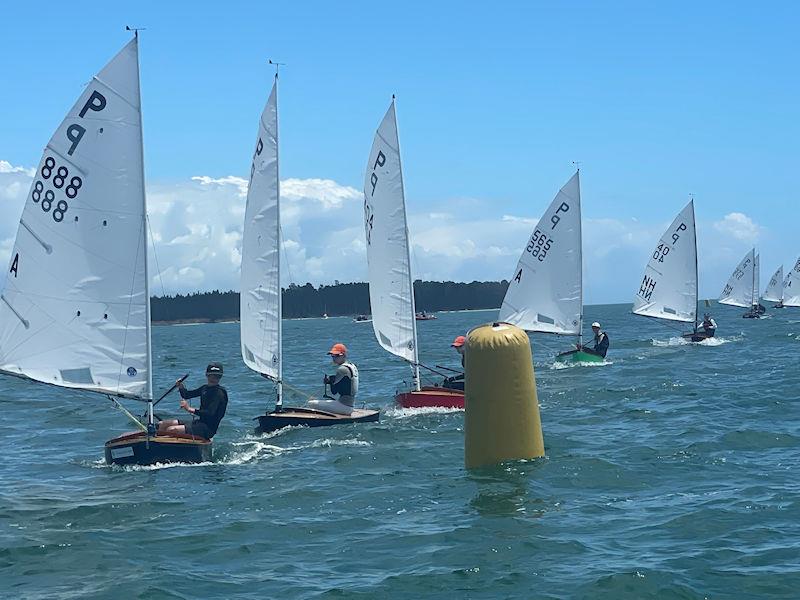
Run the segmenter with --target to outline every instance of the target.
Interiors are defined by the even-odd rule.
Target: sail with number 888
[[[0,302],[0,371],[59,386],[143,399],[152,398],[145,205],[138,61],[138,41],[135,37],[93,78],[46,145],[22,213]]]

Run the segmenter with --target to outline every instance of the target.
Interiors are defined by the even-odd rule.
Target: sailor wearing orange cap
[[[357,367],[347,359],[347,347],[341,343],[335,343],[328,353],[332,358],[333,363],[337,366],[336,373],[330,376],[325,374],[323,381],[326,386],[330,385],[330,391],[339,398],[328,397],[322,400],[312,400],[307,404],[317,409],[344,415],[350,415],[353,410],[355,398],[357,394],[359,377]]]
[[[460,390],[464,391],[464,383],[465,377],[463,371],[462,373],[449,377],[445,378],[442,385],[446,388]],[[463,369],[465,365],[465,348],[466,340],[465,336],[457,336],[451,345],[458,353],[461,357],[461,363]]]

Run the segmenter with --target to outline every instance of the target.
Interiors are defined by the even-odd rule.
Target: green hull
[[[557,358],[562,361],[583,362],[602,362],[606,359],[598,355],[576,350],[566,352],[559,354]]]

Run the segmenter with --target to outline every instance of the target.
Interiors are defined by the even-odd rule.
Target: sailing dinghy
[[[783,268],[782,264],[773,275],[768,284],[762,297],[763,300],[774,302],[776,303],[772,308],[782,308],[784,299],[784,283]]]
[[[577,345],[582,347],[582,238],[579,170],[560,190],[537,224],[520,258],[504,298],[499,314],[499,320],[519,326],[527,331],[572,336],[576,336]],[[556,359],[577,362],[602,362],[604,357],[577,349],[558,354]]]
[[[158,462],[198,462],[211,459],[211,441],[190,436],[156,433],[153,410],[149,279],[147,260],[146,210],[137,35],[93,78],[46,145],[23,210],[0,303],[0,372],[73,390],[103,394],[134,421],[139,431],[112,439],[105,444],[105,461],[117,464],[150,464]],[[147,402],[146,423],[142,423],[119,403],[118,398]]]
[[[266,433],[290,426],[303,426],[314,427],[379,421],[379,410],[355,409],[347,416],[306,407],[283,407],[282,310],[280,255],[280,196],[278,138],[277,76],[260,120],[257,139],[251,167],[242,244],[240,311],[240,333],[242,357],[245,365],[275,383],[276,395],[275,410],[257,418],[256,433]]]
[[[433,407],[464,408],[464,395],[462,391],[436,387],[422,387],[420,382],[415,305],[410,259],[409,239],[394,98],[377,130],[368,160],[364,184],[364,211],[369,287],[373,329],[378,342],[385,350],[409,363],[413,368],[412,390],[396,393],[395,400],[397,404],[406,408]]]
[[[758,259],[755,249],[751,249],[739,263],[729,279],[719,298],[719,304],[749,308],[748,312],[742,314],[743,318],[760,318],[761,311],[759,310]]]
[[[642,282],[635,298],[632,313],[669,322],[688,323],[693,324],[693,332],[681,334],[683,338],[692,342],[700,342],[712,336],[698,329],[697,307],[698,303],[698,272],[695,215],[692,199],[677,216],[661,237],[648,262]]]

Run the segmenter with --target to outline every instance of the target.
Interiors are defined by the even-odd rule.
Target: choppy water
[[[223,360],[232,405],[217,437],[214,464],[125,470],[102,465],[102,443],[128,426],[126,419],[98,398],[4,378],[0,440],[0,596],[19,598],[650,598],[792,598],[800,596],[800,432],[797,401],[800,312],[773,311],[762,321],[743,320],[738,309],[715,308],[721,338],[703,346],[685,346],[671,328],[630,315],[626,306],[587,307],[587,320],[601,319],[611,336],[608,365],[578,367],[554,364],[550,350],[565,349],[567,340],[533,338],[547,459],[470,473],[463,469],[463,412],[400,412],[387,406],[408,370],[376,347],[370,325],[343,318],[286,322],[286,378],[312,393],[321,394],[326,350],[333,341],[346,341],[361,372],[362,400],[387,407],[379,424],[314,430],[288,430],[268,438],[251,435],[252,419],[273,401],[265,382],[239,364],[237,324],[155,327],[154,346],[158,388],[188,370],[197,384],[208,360]],[[494,318],[494,312],[442,314],[437,321],[419,323],[424,362],[457,366],[448,342],[469,327]],[[177,397],[169,398],[162,409],[177,408]]]

